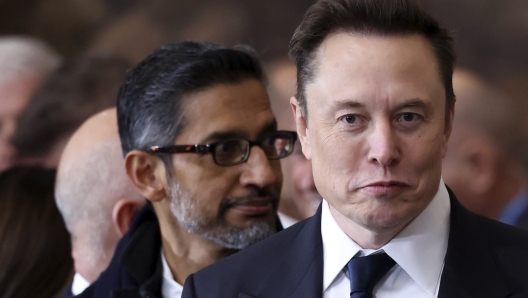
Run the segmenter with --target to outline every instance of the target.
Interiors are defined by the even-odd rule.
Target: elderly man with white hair
[[[76,272],[71,289],[66,291],[62,297],[69,297],[79,294],[91,283],[96,280],[99,275],[108,265],[113,255],[114,250],[121,237],[127,232],[135,214],[145,203],[144,199],[135,189],[126,176],[123,157],[117,128],[116,109],[112,108],[101,112],[88,119],[74,134],[69,141],[62,155],[58,170],[55,192],[57,204],[72,238],[72,255]]]
[[[17,117],[25,108],[30,98],[47,76],[50,73],[59,66],[61,59],[59,55],[46,44],[34,38],[14,36],[8,36],[4,37],[0,37],[0,170],[4,170],[13,164],[15,156],[15,151],[9,140],[15,129]]]

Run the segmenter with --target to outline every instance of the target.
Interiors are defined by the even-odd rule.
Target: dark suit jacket
[[[228,258],[214,264],[189,277],[186,281],[182,298],[237,298],[314,298],[322,296],[323,266],[323,249],[320,229],[321,223],[321,206],[316,215],[287,229]],[[528,297],[528,232],[482,217],[470,212],[460,205],[450,191],[451,203],[450,231],[444,268],[442,274],[439,294],[439,298],[479,298]]]
[[[158,221],[156,215],[150,202],[146,202],[148,203],[138,212],[130,229],[120,241],[116,249],[108,268],[99,276],[98,280],[77,297],[86,298],[90,297],[99,298],[133,298],[138,297],[147,298],[162,297],[161,289],[163,278],[163,270],[161,258],[161,234]],[[282,226],[277,217],[277,231],[283,230]]]

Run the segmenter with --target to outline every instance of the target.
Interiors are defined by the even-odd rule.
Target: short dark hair
[[[455,58],[453,39],[451,34],[423,9],[421,3],[416,0],[320,0],[308,9],[301,23],[295,32],[290,42],[290,56],[295,60],[297,67],[297,92],[296,97],[299,102],[303,115],[307,116],[306,96],[305,91],[306,86],[314,77],[314,55],[320,45],[326,37],[335,32],[355,32],[368,35],[390,36],[419,34],[425,37],[431,45],[438,60],[440,74],[445,88],[446,98],[446,119],[449,119],[449,108],[454,104],[455,98],[452,81]]]
[[[87,119],[98,112],[115,105],[119,88],[124,82],[127,72],[133,65],[124,58],[117,56],[100,54],[83,56],[67,61],[63,66],[49,76],[31,99],[23,113],[19,117],[16,130],[11,140],[20,155],[28,157],[38,157],[45,156],[61,138],[73,132]]]
[[[70,237],[54,199],[55,170],[36,167],[15,167],[0,173],[0,242],[2,246],[0,253],[0,267],[2,271],[0,275],[0,297],[56,297],[64,290],[73,273],[73,261],[71,257],[71,250]]]
[[[203,90],[219,84],[237,83],[247,79],[255,79],[264,84],[264,76],[260,65],[256,57],[250,53],[250,48],[231,48],[207,42],[185,41],[164,46],[156,50],[134,68],[129,74],[118,95],[117,108],[118,123],[123,152],[125,155],[134,149],[147,151],[151,146],[164,146],[172,144],[185,127],[185,118],[182,110],[185,95]],[[164,162],[169,162],[170,158],[161,157]]]

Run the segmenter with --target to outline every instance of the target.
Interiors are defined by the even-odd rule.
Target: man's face
[[[253,145],[247,161],[239,165],[224,167],[214,163],[212,154],[173,154],[173,167],[169,177],[168,197],[172,199],[171,209],[179,224],[192,233],[198,234],[226,247],[236,249],[241,249],[276,232],[275,221],[282,180],[281,168],[279,160],[268,160],[261,148]],[[276,125],[265,89],[257,80],[246,80],[238,84],[228,84],[218,85],[203,91],[188,95],[184,102],[185,127],[181,135],[176,139],[175,144],[206,144],[236,138],[242,138],[254,141],[268,133],[276,130]]]
[[[326,38],[317,51],[315,58],[315,77],[306,87],[308,119],[303,118],[297,111],[297,124],[305,155],[312,160],[315,183],[322,196],[329,202],[333,214],[368,229],[386,229],[403,228],[427,206],[438,190],[442,158],[445,154],[450,127],[445,125],[445,93],[434,54],[426,39],[420,36],[382,37],[337,33]]]

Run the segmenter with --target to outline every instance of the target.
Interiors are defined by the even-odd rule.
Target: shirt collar
[[[449,227],[450,204],[448,191],[441,179],[438,191],[431,202],[410,224],[388,243],[380,249],[385,251],[408,275],[426,291],[432,295],[436,292],[443,268],[445,254],[447,250]],[[322,207],[321,228],[324,256],[323,290],[326,290],[352,257],[356,255],[362,248],[346,235],[344,231],[338,226],[330,212],[327,201],[324,199]]]
[[[183,290],[183,286],[176,282],[171,271],[165,256],[163,249],[161,251],[161,255],[163,270],[162,293],[163,297],[181,297]]]
[[[81,274],[77,273],[75,273],[72,284],[71,291],[74,296],[81,294],[86,288],[90,286],[90,284]]]
[[[285,229],[297,223],[299,221],[283,213],[279,212],[277,212],[277,214],[282,225],[284,229]]]

